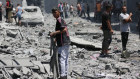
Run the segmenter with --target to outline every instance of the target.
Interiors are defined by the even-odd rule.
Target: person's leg
[[[84,15],[85,18],[86,16],[85,11],[83,11]]]
[[[60,73],[61,77],[67,76],[67,72],[68,64],[68,57],[69,51],[68,53],[69,47],[70,46],[63,46],[59,48],[58,47],[58,52],[60,55],[59,62],[60,60]]]
[[[104,39],[102,47],[103,49],[102,50],[104,54],[108,54],[108,49],[110,45],[111,41],[112,33],[111,35],[110,31],[107,30],[102,32],[104,32]]]
[[[121,32],[122,45],[122,49],[125,50],[126,50],[126,45],[125,44],[126,40],[125,36],[125,32]]]
[[[6,10],[6,22],[8,22],[8,10]]]
[[[125,32],[125,44],[124,42],[125,47],[125,49],[128,41],[129,32]]]
[[[140,38],[140,25],[139,27],[139,40]]]
[[[67,73],[65,73],[67,77],[68,73],[68,63],[69,51],[69,45],[66,45],[65,48],[66,57],[65,66],[65,72]]]
[[[21,15],[19,15],[19,26],[21,26]]]

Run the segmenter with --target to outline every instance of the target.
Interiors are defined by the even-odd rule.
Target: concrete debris
[[[91,20],[91,21],[83,18],[77,17],[74,17],[70,18],[66,18],[65,20],[68,25],[69,33],[71,41],[69,60],[69,62],[68,79],[140,79],[140,42],[138,38],[138,36],[135,29],[137,29],[133,26],[137,24],[133,23],[132,31],[129,35],[129,40],[127,46],[128,53],[130,54],[130,57],[126,58],[121,58],[122,52],[122,44],[120,31],[116,30],[114,30],[114,35],[113,33],[112,41],[109,53],[109,57],[100,57],[103,39],[102,32],[99,28],[100,25],[101,27],[101,23],[97,23]],[[24,11],[22,17],[22,24],[24,24],[20,27],[15,25],[15,23],[5,23],[3,20],[0,24],[0,75],[0,79],[54,79],[55,74],[53,72],[52,65],[51,67],[50,63],[56,63],[51,61],[52,56],[50,52],[52,46],[50,44],[50,36],[48,35],[49,31],[54,31],[55,23],[55,18],[53,18],[52,14],[46,13],[43,14],[38,6],[27,6],[27,1],[23,0],[23,5]],[[113,29],[119,29],[118,23],[114,22],[113,25]],[[31,1],[38,1],[36,0],[27,0],[28,1],[32,3],[34,3]],[[32,25],[32,24],[36,27],[28,27]],[[94,13],[91,12],[91,15],[94,16]]]
[[[76,45],[80,47],[94,49],[101,49],[102,46],[100,42],[93,43],[85,40],[83,39],[78,38],[74,37],[70,37],[71,39],[72,44]]]
[[[9,36],[15,38],[17,35],[19,33],[11,30],[7,30],[6,32],[8,37]]]
[[[14,74],[18,75],[16,76],[21,76],[22,75],[20,71],[15,68],[13,70]]]
[[[30,69],[26,67],[22,67],[22,73],[25,75],[31,75],[31,70]]]

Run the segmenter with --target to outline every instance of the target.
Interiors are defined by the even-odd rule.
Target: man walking
[[[132,17],[132,13],[128,14],[127,13],[126,14],[127,10],[126,6],[123,6],[122,8],[122,12],[119,17],[120,19],[120,28],[121,34],[122,44],[122,48],[124,52],[126,50],[127,40],[128,42],[128,37],[130,30],[130,24],[128,23],[132,22],[131,15]]]
[[[54,18],[56,18],[57,21],[56,22],[55,32],[53,32],[49,35],[52,36],[54,36],[56,40],[58,49],[57,52],[58,50],[59,57],[60,71],[60,77],[61,75],[60,79],[67,79],[68,65],[68,61],[69,51],[68,53],[69,49],[70,40],[68,31],[67,26],[64,20],[60,17],[60,13],[58,9],[52,9],[52,11]]]
[[[103,35],[104,37],[102,45],[102,53],[99,55],[102,57],[107,57],[108,55],[108,49],[112,40],[112,35],[113,31],[111,25],[111,17],[110,13],[112,8],[112,6],[113,5],[109,4],[106,6],[106,10],[103,12],[102,17],[102,25],[101,29],[103,30]]]
[[[85,4],[86,3],[81,2],[81,12],[80,16],[81,18],[84,14],[84,17],[86,17],[85,12],[85,7],[86,9]]]

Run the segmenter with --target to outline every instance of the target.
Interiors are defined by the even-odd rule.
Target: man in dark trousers
[[[87,4],[87,9],[86,14],[87,12],[88,19],[90,19],[90,7],[88,3]]]
[[[109,3],[106,7],[106,10],[103,12],[102,17],[102,25],[101,29],[103,30],[103,34],[104,38],[102,44],[102,51],[100,55],[102,57],[108,57],[108,49],[112,40],[112,36],[113,32],[111,25],[111,17],[110,13],[112,9],[112,5],[110,4]]]
[[[127,43],[130,30],[130,22],[132,22],[131,16],[132,18],[132,13],[128,14],[127,15],[127,10],[126,6],[123,6],[122,8],[122,12],[119,17],[120,19],[120,28],[121,34],[122,44],[122,48],[124,52],[126,49],[126,47]]]
[[[54,36],[55,37],[58,49],[57,52],[58,50],[59,57],[60,71],[60,79],[67,79],[68,65],[68,60],[69,52],[69,48],[70,40],[68,31],[67,26],[65,22],[60,16],[60,11],[57,9],[52,9],[52,13],[54,17],[55,19],[56,17],[56,23],[55,32],[52,32],[50,35],[50,36]]]

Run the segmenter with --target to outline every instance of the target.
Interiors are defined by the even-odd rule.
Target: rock
[[[9,36],[15,38],[17,35],[19,33],[11,30],[7,30],[6,32],[8,37]]]
[[[106,70],[112,70],[112,65],[110,64],[106,64],[105,69]]]
[[[101,43],[102,44],[101,42],[95,42],[97,43],[93,42],[95,43],[91,42],[78,38],[74,37],[70,37],[71,39],[72,44],[82,47],[86,48],[97,49],[101,49],[102,47]]]
[[[22,73],[25,75],[31,75],[31,70],[29,68],[23,67],[22,68]]]
[[[121,77],[117,75],[113,74],[107,74],[105,78],[106,79],[121,79]]]
[[[20,71],[15,68],[13,70],[14,74],[19,75],[17,76],[21,76],[22,75]]]
[[[42,63],[40,62],[42,61],[32,61],[33,64],[39,66],[40,70],[41,73],[45,73],[45,69]]]

